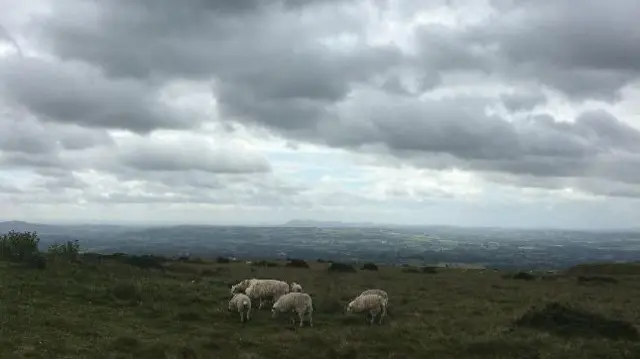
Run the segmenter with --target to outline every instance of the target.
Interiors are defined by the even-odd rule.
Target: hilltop
[[[587,265],[576,267],[565,273],[518,273],[488,270],[432,269],[380,266],[378,271],[358,270],[354,273],[333,273],[326,271],[330,263],[308,262],[310,268],[290,268],[282,261],[252,263],[192,260],[179,261],[147,256],[84,254],[70,262],[47,254],[46,266],[35,269],[20,263],[0,262],[0,282],[2,287],[0,339],[0,357],[5,358],[284,358],[532,358],[575,358],[582,357],[623,358],[640,357],[640,345],[634,325],[640,323],[640,310],[636,304],[640,298],[640,267],[636,265],[614,264]],[[237,313],[227,313],[228,285],[248,277],[267,277],[299,282],[314,299],[314,327],[296,328],[286,318],[272,319],[270,311],[254,309],[252,322],[241,324]],[[343,312],[344,305],[362,290],[371,287],[385,288],[390,296],[389,314],[383,325],[367,326],[363,315],[346,316]]]

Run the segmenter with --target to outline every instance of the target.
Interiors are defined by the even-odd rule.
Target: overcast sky
[[[640,1],[631,0],[529,0],[368,0],[100,0],[0,0],[0,105],[0,218],[36,221],[198,223],[279,223],[294,218],[395,223],[547,227],[638,227],[640,208]]]

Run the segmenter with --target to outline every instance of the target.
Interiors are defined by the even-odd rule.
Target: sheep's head
[[[230,293],[233,295],[237,294],[239,291],[240,293],[239,284],[235,285],[232,285],[230,289]]]
[[[234,303],[232,299],[230,302],[229,300],[228,307],[228,311],[232,311],[234,306]]]
[[[346,307],[345,310],[348,314],[349,313],[353,312],[353,309],[354,301],[350,302]]]
[[[274,303],[272,307],[272,318],[276,318],[277,317],[278,309],[277,303]]]

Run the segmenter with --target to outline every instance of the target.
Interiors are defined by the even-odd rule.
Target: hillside
[[[0,358],[291,358],[538,358],[640,358],[640,346],[635,329],[626,322],[640,324],[640,285],[637,271],[610,270],[611,276],[594,276],[598,269],[586,268],[591,278],[546,274],[530,280],[513,279],[507,272],[448,269],[438,269],[436,273],[425,273],[414,268],[380,267],[379,271],[359,271],[355,273],[328,273],[326,263],[310,262],[311,268],[287,268],[282,261],[275,267],[259,267],[240,262],[226,264],[213,262],[191,263],[173,261],[162,263],[162,269],[139,268],[123,262],[146,263],[136,257],[85,255],[79,263],[48,263],[45,270],[30,269],[22,265],[0,262],[0,284],[2,289],[0,339]],[[314,327],[295,328],[284,318],[272,319],[269,309],[254,310],[252,321],[241,325],[237,313],[227,313],[228,285],[249,277],[272,277],[301,283],[314,299]],[[371,286],[386,289],[390,296],[389,314],[383,325],[367,326],[363,315],[345,315],[342,309],[354,295]],[[573,275],[582,275],[584,266]],[[522,274],[517,278],[532,279]]]

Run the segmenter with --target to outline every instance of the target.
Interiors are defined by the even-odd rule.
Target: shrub
[[[222,264],[230,263],[230,259],[226,257],[220,257],[220,256],[216,258],[216,262]]]
[[[264,267],[276,267],[279,265],[276,263],[263,260],[259,260],[251,263],[251,266]]]
[[[421,268],[422,273],[433,274],[439,273],[437,271],[437,267],[431,266],[425,266]]]
[[[139,256],[135,255],[130,255],[122,257],[122,261],[127,264],[138,267],[144,269],[152,268],[165,270],[162,264],[167,260],[163,257],[151,255],[143,255]]]
[[[56,259],[61,259],[70,261],[74,261],[78,259],[80,245],[79,247],[78,239],[73,241],[68,241],[64,244],[51,244],[48,248],[47,253]]]
[[[542,308],[531,308],[513,323],[516,326],[522,326],[550,332],[567,337],[602,337],[612,339],[638,340],[640,337],[636,328],[631,323],[621,320],[608,318],[599,314],[586,311],[580,308],[571,307],[557,302],[552,302],[547,304]]]
[[[526,272],[519,272],[517,273],[511,277],[513,279],[531,281],[536,279],[536,277],[534,275]]]
[[[39,253],[38,248],[39,238],[36,232],[18,232],[13,230],[1,236],[0,237],[0,258],[4,260],[8,260],[16,262],[24,262],[30,260],[31,257]]]
[[[140,303],[142,299],[142,293],[141,286],[135,282],[124,281],[116,284],[110,289],[110,294],[118,300],[124,301],[128,301],[134,303]]]
[[[363,270],[378,271],[378,267],[375,263],[369,262],[363,264],[362,269]]]
[[[27,258],[25,263],[26,263],[28,267],[35,269],[43,270],[47,268],[46,267],[47,262],[45,256],[40,253],[31,256]]]
[[[305,261],[301,259],[290,259],[288,263],[285,265],[286,267],[299,268],[309,268],[309,266],[306,261]]]
[[[576,280],[580,283],[618,283],[618,280],[612,277],[600,276],[578,276]]]
[[[418,269],[413,267],[408,266],[401,269],[403,270],[400,270],[404,273],[420,273],[422,272]]]
[[[357,271],[353,265],[337,262],[332,262],[328,268],[329,273],[330,272],[338,272],[349,273],[353,273],[357,272]]]

